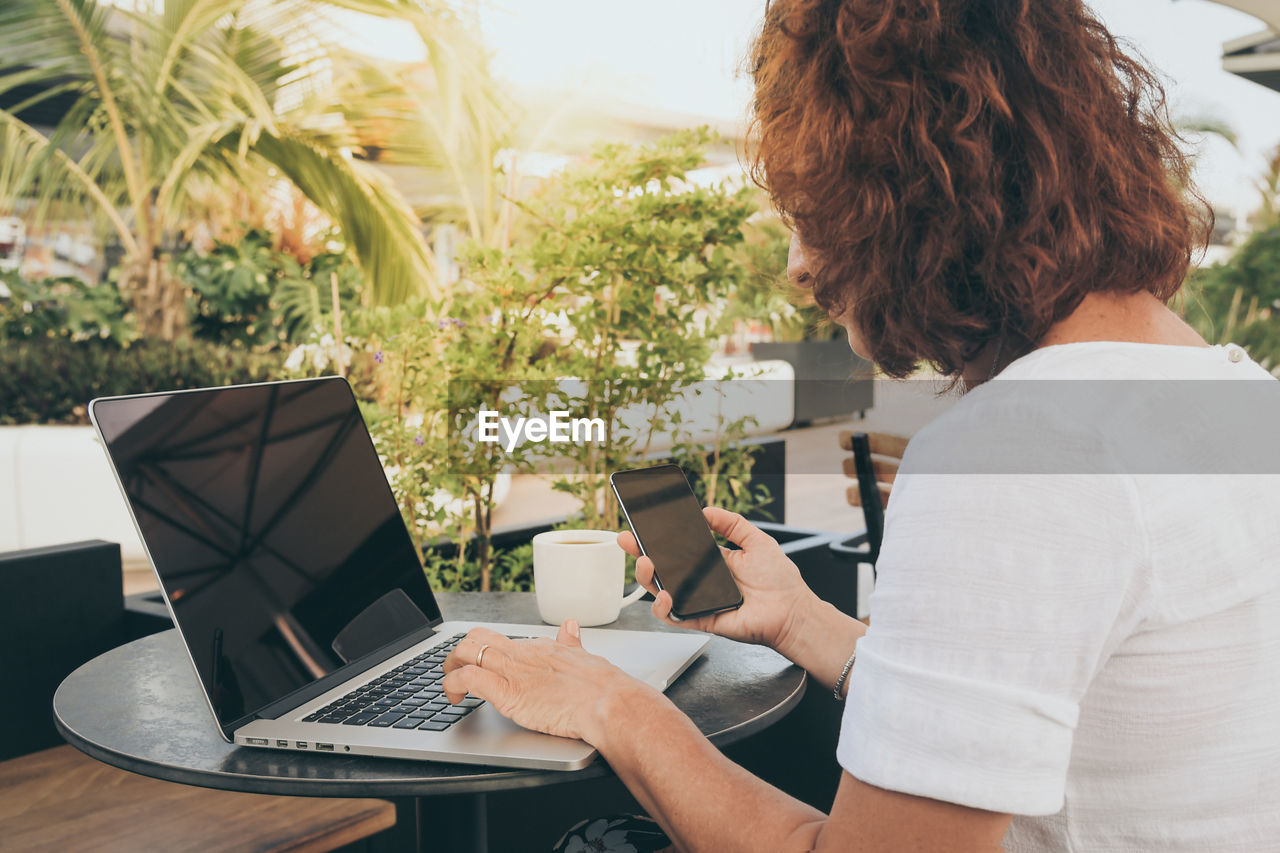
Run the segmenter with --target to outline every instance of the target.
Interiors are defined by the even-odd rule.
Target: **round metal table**
[[[282,795],[396,798],[400,809],[401,832],[419,849],[485,850],[485,793],[546,786],[611,774],[606,762],[600,759],[578,771],[518,770],[427,761],[249,749],[226,743],[220,736],[176,631],[170,630],[134,641],[97,657],[67,676],[54,697],[54,720],[67,741],[90,756],[126,770],[179,783],[246,792]],[[666,692],[716,746],[724,747],[764,729],[785,716],[799,701],[805,689],[805,673],[771,650],[714,637],[703,654]],[[437,596],[446,619],[540,624],[534,598],[531,593],[462,593]],[[611,627],[638,630],[674,630],[657,621],[643,604],[627,608]]]

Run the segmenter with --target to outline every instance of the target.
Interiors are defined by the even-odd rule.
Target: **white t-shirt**
[[[858,645],[837,756],[854,777],[883,788],[1015,815],[1004,843],[1013,851],[1280,851],[1280,482],[1272,446],[1266,475],[1213,473],[1240,470],[1241,456],[1259,451],[1242,439],[1223,440],[1225,427],[1257,412],[1229,411],[1199,390],[1248,386],[1274,399],[1280,387],[1216,381],[1192,386],[1178,380],[1274,379],[1234,346],[1203,348],[1093,341],[1042,348],[1010,364],[996,379],[973,390],[911,441],[889,503],[868,632]],[[1070,412],[1038,380],[1136,380],[1138,384],[1061,383]],[[939,473],[947,459],[982,457],[973,470],[1003,473]],[[1022,474],[1027,446],[1041,449],[1045,471]],[[1134,458],[1134,436],[1155,449],[1155,461]],[[1280,419],[1267,427],[1280,445]],[[1099,405],[1080,404],[1080,388]],[[1036,393],[1001,393],[1016,386]]]

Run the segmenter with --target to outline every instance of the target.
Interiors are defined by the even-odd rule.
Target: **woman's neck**
[[[1092,341],[1112,341],[1198,347],[1209,346],[1202,337],[1152,294],[1144,291],[1134,294],[1090,293],[1071,314],[1053,326],[1037,345],[1037,349],[1054,345]],[[971,388],[991,378],[1018,356],[997,341],[987,346],[978,357],[966,365],[962,377],[965,387]]]
[[[1071,314],[1053,326],[1040,342],[1037,348],[1059,344],[1089,341],[1115,341],[1199,347],[1209,346],[1204,339],[1172,311],[1150,293],[1145,291],[1135,294],[1114,294],[1090,293]]]

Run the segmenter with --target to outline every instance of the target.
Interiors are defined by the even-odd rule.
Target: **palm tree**
[[[390,302],[436,290],[434,264],[412,212],[392,187],[367,164],[350,155],[358,139],[335,98],[335,51],[327,46],[321,26],[325,12],[337,8],[411,21],[432,55],[449,55],[448,39],[458,36],[457,21],[440,0],[165,0],[158,14],[106,6],[105,0],[7,0],[0,8],[0,55],[19,58],[21,65],[0,69],[0,95],[35,92],[0,114],[0,176],[1,208],[22,190],[36,195],[38,215],[57,199],[77,198],[92,205],[114,231],[125,251],[118,284],[133,305],[143,332],[171,340],[181,332],[185,316],[183,288],[170,271],[163,254],[179,238],[191,192],[200,185],[260,189],[266,176],[286,178],[333,220],[365,274],[373,301]],[[18,117],[44,100],[70,96],[75,102],[51,132],[43,132]],[[363,108],[388,93],[367,92]]]
[[[504,247],[509,241],[514,175],[511,162],[506,164],[506,175],[501,174],[496,160],[511,145],[515,108],[487,71],[487,58],[478,42],[454,39],[449,53],[433,54],[425,63],[397,67],[368,63],[347,63],[344,67],[350,72],[340,83],[343,101],[354,105],[347,116],[362,143],[375,152],[378,168],[407,176],[416,187],[414,202],[418,214],[429,222],[456,226],[465,237],[487,246]],[[379,92],[386,97],[357,98],[357,92]]]

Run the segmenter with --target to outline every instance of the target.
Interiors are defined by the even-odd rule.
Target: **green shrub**
[[[74,277],[55,277],[26,281],[13,272],[0,277],[8,296],[0,299],[0,341],[7,345],[12,341],[32,339],[59,339],[77,342],[95,339],[107,340],[122,345],[135,340],[138,334],[132,315],[128,314],[117,289],[109,284],[91,286]]]
[[[87,403],[94,397],[271,380],[279,371],[278,356],[267,356],[205,342],[169,343],[145,340],[123,349],[103,340],[72,342],[62,339],[32,339],[7,342],[0,352],[0,424],[87,424]]]
[[[1254,360],[1272,372],[1280,371],[1280,224],[1255,231],[1227,262],[1194,271],[1186,284],[1186,320],[1211,344],[1235,343],[1245,348]]]
[[[189,289],[188,308],[194,336],[216,342],[253,346],[272,345],[307,337],[318,326],[327,325],[332,303],[330,273],[338,275],[340,301],[345,312],[356,309],[362,279],[358,269],[345,254],[322,253],[303,265],[292,254],[275,248],[269,232],[254,228],[236,243],[219,242],[207,254],[188,249],[175,260],[174,269]]]
[[[733,254],[744,241],[743,226],[755,208],[748,192],[722,184],[706,188],[689,182],[686,175],[703,163],[710,132],[701,130],[674,134],[647,147],[609,145],[598,148],[594,157],[558,174],[518,208],[537,228],[505,250],[474,240],[460,253],[464,279],[442,300],[424,300],[363,312],[345,330],[365,337],[374,355],[381,405],[365,407],[367,419],[408,526],[421,543],[441,535],[468,545],[428,565],[443,588],[522,589],[529,573],[522,557],[490,553],[495,486],[499,473],[529,471],[553,453],[557,474],[553,487],[580,499],[583,514],[575,523],[588,528],[617,529],[622,518],[607,482],[608,474],[646,458],[655,433],[670,432],[679,444],[693,444],[678,411],[678,401],[698,390],[718,338],[728,329],[721,307],[740,285],[744,273]],[[539,401],[601,419],[604,440],[547,446],[532,442],[514,452],[467,438],[482,409],[507,417],[528,415]],[[743,420],[718,424],[718,436],[686,451],[711,457],[704,474],[709,500],[755,502],[761,498],[749,489],[750,452],[730,446],[749,426]],[[652,411],[647,434],[627,428],[625,412]],[[438,490],[458,499],[456,504],[435,500]]]
[[[482,591],[482,571],[480,563],[475,558],[465,558],[460,562],[451,547],[449,554],[443,554],[437,549],[429,547],[424,552],[424,568],[432,589],[437,591],[458,592]],[[491,558],[493,562],[491,584],[491,591],[533,591],[533,548],[530,542],[517,546],[494,549]]]

